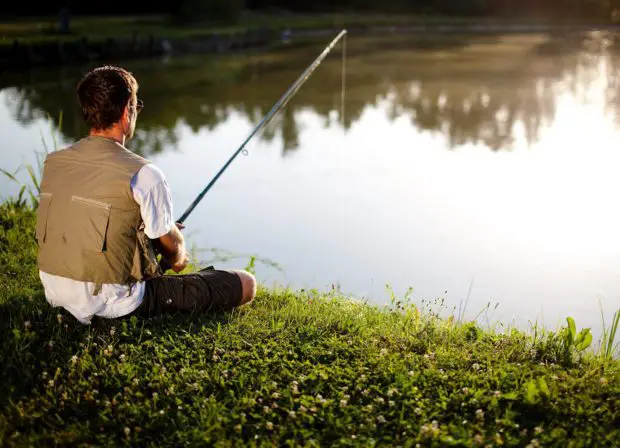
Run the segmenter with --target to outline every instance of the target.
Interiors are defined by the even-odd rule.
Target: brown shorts
[[[240,305],[242,297],[242,286],[240,277],[233,271],[217,270],[210,266],[197,272],[180,275],[165,275],[145,281],[146,287],[142,304],[134,313],[148,317],[179,311],[191,312],[228,311]]]

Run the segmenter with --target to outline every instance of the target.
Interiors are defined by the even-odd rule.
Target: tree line
[[[515,123],[521,123],[526,140],[530,145],[537,140],[541,129],[555,118],[558,81],[570,79],[576,84],[567,87],[573,92],[600,79],[599,57],[593,58],[582,50],[581,42],[569,45],[560,42],[550,41],[510,55],[510,64],[502,66],[493,62],[504,58],[488,52],[472,61],[466,50],[469,42],[446,36],[441,41],[444,50],[453,56],[438,63],[434,51],[408,51],[415,43],[404,38],[400,46],[390,38],[383,43],[375,41],[348,47],[345,117],[340,116],[340,59],[337,48],[287,106],[258,138],[264,141],[281,140],[284,153],[296,149],[302,127],[300,114],[310,112],[323,119],[327,127],[335,111],[344,129],[350,129],[368,109],[380,107],[391,120],[407,116],[418,129],[443,135],[449,147],[454,149],[465,144],[483,144],[493,150],[508,149],[515,139]],[[259,55],[248,55],[231,58],[198,60],[194,65],[181,61],[164,64],[136,61],[126,64],[140,81],[139,95],[146,103],[141,113],[136,137],[131,143],[131,149],[146,156],[176,147],[183,127],[197,133],[204,129],[213,130],[234,115],[244,117],[255,126],[317,52],[315,47],[271,54],[268,60]],[[58,117],[59,109],[63,111],[62,132],[67,140],[76,140],[88,133],[75,100],[75,86],[80,76],[79,69],[32,71],[28,77],[16,74],[0,80],[0,89],[7,89],[13,101],[6,103],[12,117],[22,123],[32,123],[44,116]],[[618,58],[609,56],[606,74],[606,107],[620,117]],[[488,36],[490,47],[499,42]]]
[[[54,0],[48,1],[38,0],[34,3],[10,2],[4,5],[0,14],[6,17],[51,15],[65,8],[72,13],[82,15],[121,14],[168,14],[174,18],[235,22],[243,11],[310,13],[327,12],[406,13],[457,16],[523,18],[555,19],[562,18],[582,18],[594,20],[608,20],[616,10],[620,10],[620,0],[430,0],[316,0],[297,0],[293,2],[286,0],[176,0],[172,2],[154,2],[147,0],[127,0],[123,2],[79,2],[75,0]]]

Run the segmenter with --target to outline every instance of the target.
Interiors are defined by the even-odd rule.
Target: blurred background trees
[[[451,16],[460,16],[549,19],[580,18],[591,20],[609,20],[620,7],[620,0],[436,0],[260,0],[177,0],[159,3],[146,0],[126,0],[122,2],[85,2],[73,0],[53,0],[47,1],[37,0],[35,4],[31,2],[8,2],[3,7],[0,16],[4,18],[53,15],[66,8],[76,15],[116,15],[165,14],[177,21],[206,21],[234,23],[245,10],[270,12],[284,11],[294,13],[338,12],[360,12],[428,14]]]

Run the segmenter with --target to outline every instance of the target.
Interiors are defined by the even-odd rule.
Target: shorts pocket
[[[105,251],[106,237],[109,224],[111,209],[111,205],[91,199],[78,196],[72,196],[71,201],[70,231],[66,238],[81,249],[99,252]]]

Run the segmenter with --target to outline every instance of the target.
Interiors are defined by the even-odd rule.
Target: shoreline
[[[250,50],[267,50],[279,45],[295,45],[313,38],[328,36],[346,28],[351,36],[421,34],[431,33],[450,34],[512,34],[565,33],[599,31],[620,31],[620,25],[604,24],[581,24],[577,23],[553,24],[518,22],[500,22],[490,23],[482,20],[471,22],[430,21],[409,24],[401,23],[375,25],[371,24],[358,24],[335,26],[264,27],[241,30],[228,30],[224,29],[173,37],[165,34],[139,33],[124,37],[90,38],[86,36],[47,38],[40,41],[15,38],[11,41],[6,39],[0,40],[0,73],[40,67],[50,67],[114,59],[119,60],[198,54],[224,54]]]
[[[620,383],[619,360],[583,350],[589,343],[573,320],[557,332],[528,334],[515,330],[498,333],[458,319],[440,319],[429,309],[395,299],[389,311],[345,300],[336,293],[271,289],[261,285],[255,302],[232,312],[140,318],[94,319],[90,326],[80,324],[67,312],[46,303],[36,270],[35,212],[19,197],[0,204],[0,254],[11,254],[0,259],[0,374],[6,381],[0,383],[0,446],[98,444],[171,445],[221,444],[235,445],[358,446],[412,446],[418,443],[427,446],[563,446],[570,445],[607,446],[620,437],[615,409]]]

